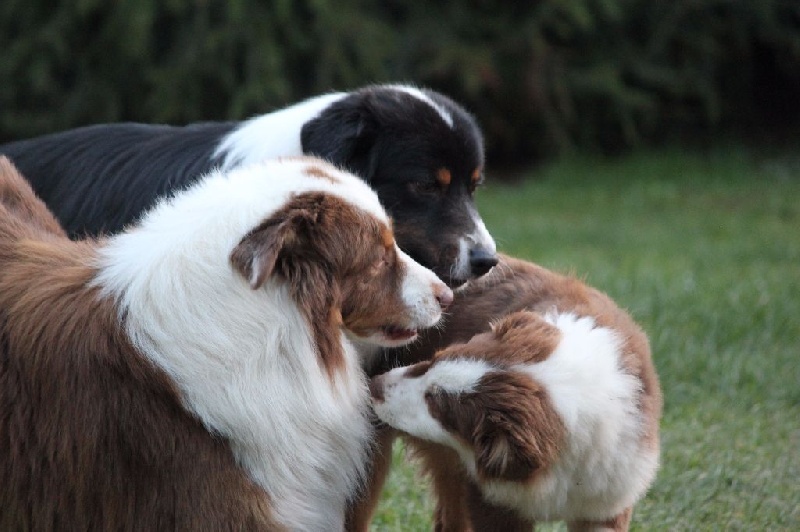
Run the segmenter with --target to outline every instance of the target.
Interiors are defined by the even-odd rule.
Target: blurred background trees
[[[440,90],[460,101],[477,116],[485,131],[491,166],[529,164],[581,149],[614,153],[643,145],[675,141],[703,142],[716,135],[770,131],[777,134],[800,123],[800,0],[533,0],[525,2],[458,0],[431,2],[344,0],[115,0],[78,0],[55,3],[42,0],[3,0],[0,9],[0,140],[5,141],[91,123],[129,120],[180,124],[193,121],[243,118],[268,111],[321,92],[348,89],[375,82],[406,81]]]

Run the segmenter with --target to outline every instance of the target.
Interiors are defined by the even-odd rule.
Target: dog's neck
[[[249,119],[223,138],[213,154],[213,159],[220,162],[222,170],[228,170],[234,167],[258,162],[270,158],[302,155],[301,132],[303,125],[320,114],[323,110],[333,103],[345,97],[347,93],[332,93],[319,96],[279,110]]]

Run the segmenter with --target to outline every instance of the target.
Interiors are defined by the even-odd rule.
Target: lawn
[[[633,530],[800,530],[800,155],[771,154],[730,147],[701,154],[671,150],[638,154],[615,160],[576,158],[541,169],[516,186],[491,182],[479,194],[479,207],[501,250],[563,272],[572,272],[615,298],[648,331],[666,400],[662,426],[662,465],[655,485],[635,510]],[[430,530],[431,504],[423,481],[416,477],[398,445],[395,449],[395,465],[374,523],[373,530]],[[546,526],[544,530],[565,530],[560,526]]]

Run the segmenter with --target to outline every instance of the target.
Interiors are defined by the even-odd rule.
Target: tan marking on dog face
[[[482,175],[482,167],[476,167],[473,171],[470,177],[470,181],[469,188],[472,193],[483,181]]]
[[[446,189],[450,184],[452,180],[452,175],[449,169],[445,168],[440,168],[437,172],[436,177],[437,181],[442,187]]]

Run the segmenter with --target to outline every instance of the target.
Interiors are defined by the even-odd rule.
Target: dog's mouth
[[[388,343],[395,345],[401,345],[409,342],[415,339],[418,334],[418,330],[395,325],[388,325],[380,328],[378,333],[386,339]]]
[[[394,323],[383,325],[376,324],[371,326],[351,328],[346,327],[345,330],[351,335],[351,339],[362,345],[384,348],[391,348],[403,346],[410,343],[418,338],[420,329],[401,325]]]

